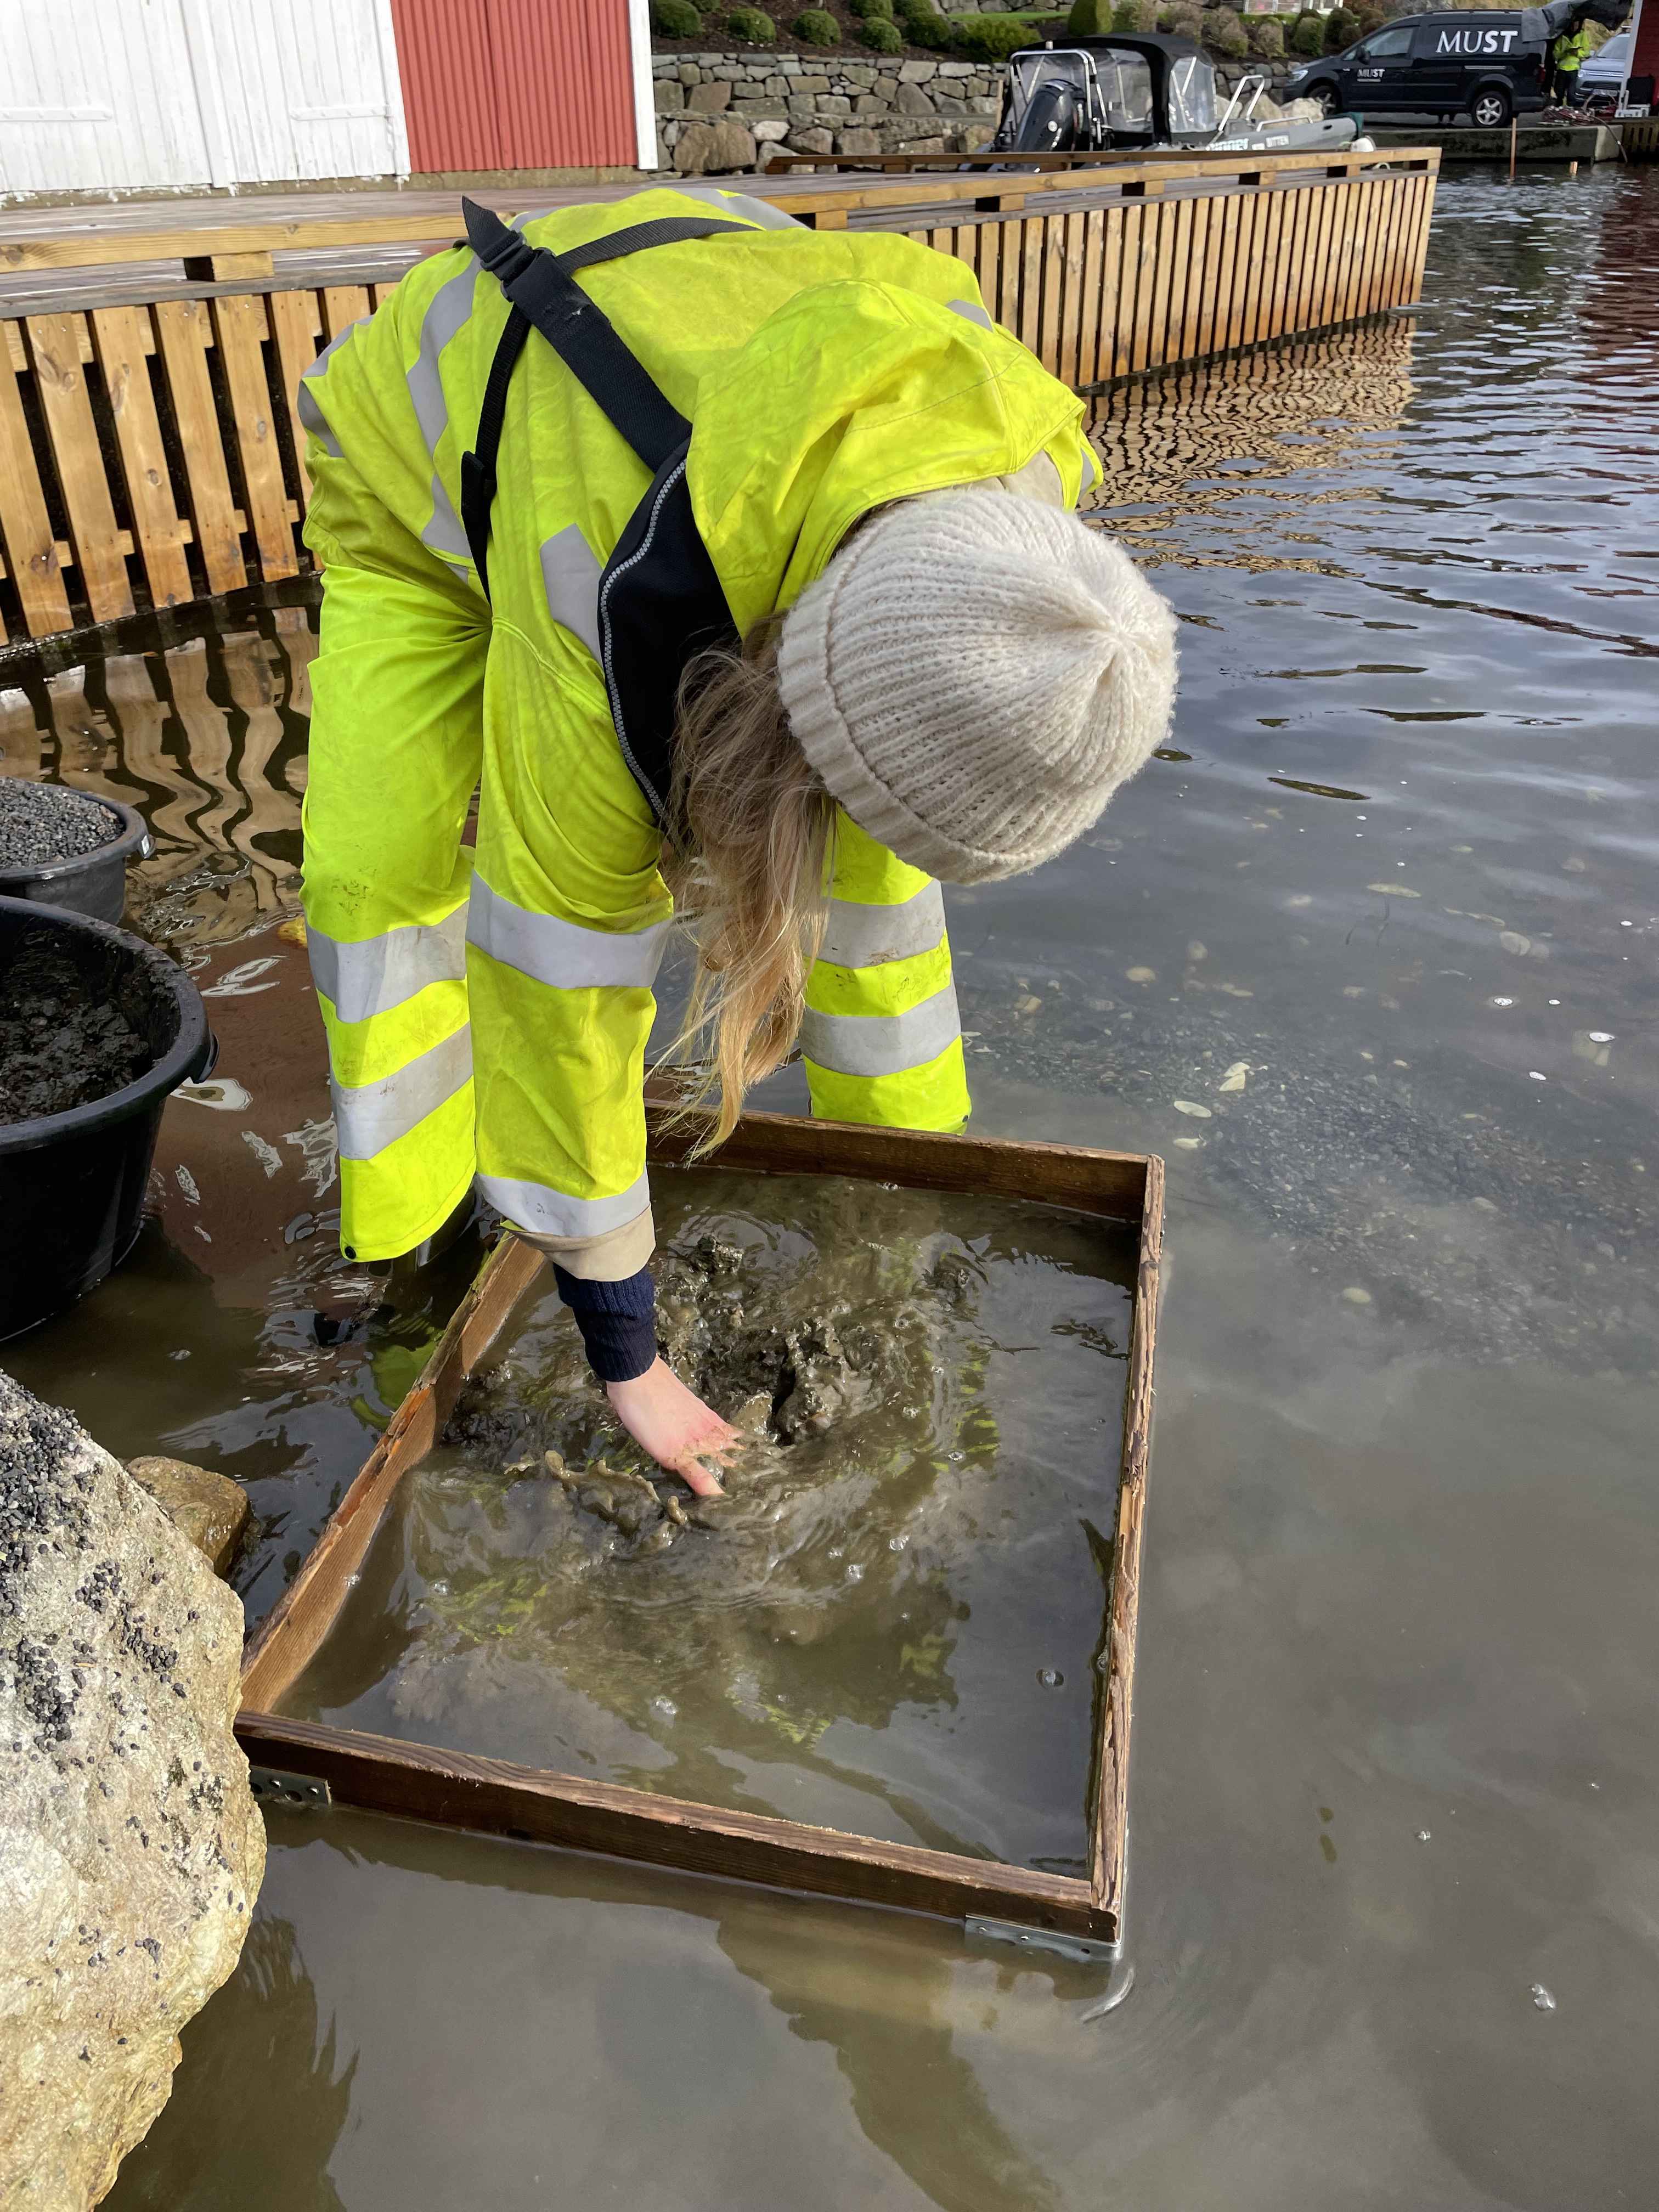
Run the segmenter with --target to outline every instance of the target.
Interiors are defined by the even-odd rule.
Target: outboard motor
[[[1086,143],[1081,130],[1078,94],[1072,85],[1056,76],[1050,76],[1038,86],[1027,103],[1011,149],[1020,152],[1049,152],[1074,150]]]

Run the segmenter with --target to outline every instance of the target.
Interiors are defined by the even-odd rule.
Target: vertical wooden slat
[[[1407,212],[1411,207],[1411,186],[1417,182],[1416,177],[1401,177],[1401,181],[1389,188],[1389,224],[1387,228],[1387,245],[1382,250],[1382,266],[1378,273],[1378,307],[1394,307],[1401,298],[1401,246],[1407,225]]]
[[[1332,262],[1340,211],[1335,190],[1330,185],[1315,188],[1316,221],[1310,260],[1310,281],[1305,300],[1304,329],[1316,328],[1327,319],[1326,308],[1331,286]]]
[[[1133,373],[1142,323],[1150,311],[1149,250],[1146,233],[1147,210],[1142,202],[1126,203],[1123,212],[1124,241],[1121,266],[1123,274],[1122,303],[1117,334],[1115,373],[1121,376]]]
[[[1416,233],[1412,252],[1408,285],[1402,304],[1414,304],[1420,299],[1424,269],[1429,240],[1431,198],[1425,178],[1420,186],[1416,215]]]
[[[1225,265],[1224,297],[1225,301],[1224,320],[1218,315],[1216,332],[1218,346],[1229,349],[1236,349],[1242,342],[1244,275],[1247,264],[1249,204],[1237,193],[1229,195],[1224,204],[1224,222]]]
[[[1208,243],[1214,204],[1206,198],[1191,202],[1191,234],[1188,251],[1188,278],[1178,342],[1178,357],[1184,360],[1194,358],[1201,349],[1199,336],[1208,280]]]
[[[1167,359],[1170,280],[1173,273],[1172,237],[1176,210],[1160,200],[1149,212],[1148,226],[1152,234],[1154,255],[1152,295],[1146,349],[1139,366],[1152,368]]]
[[[1066,227],[1064,216],[1046,216],[1043,221],[1042,294],[1039,309],[1040,359],[1051,374],[1065,380],[1063,365],[1063,298],[1066,277]]]
[[[23,350],[16,324],[0,325],[4,343],[0,352],[0,526],[8,575],[15,588],[29,636],[42,636],[71,627],[71,617],[54,534],[18,386],[16,362]]]
[[[1310,233],[1315,226],[1319,195],[1316,188],[1297,188],[1294,193],[1294,228],[1282,332],[1306,328],[1306,302],[1309,290],[1311,248]]]
[[[1324,270],[1325,283],[1319,318],[1322,325],[1340,319],[1346,290],[1348,262],[1354,242],[1354,197],[1358,187],[1351,181],[1345,181],[1331,187],[1330,230]]]
[[[1201,266],[1198,310],[1192,350],[1195,356],[1206,356],[1221,342],[1215,334],[1221,306],[1220,284],[1224,248],[1224,210],[1219,206],[1210,207]]]
[[[1046,219],[1038,214],[1019,218],[1018,284],[1018,336],[1032,353],[1039,354],[1042,342],[1041,319],[1042,265]]]
[[[323,319],[327,337],[331,343],[354,323],[367,317],[371,310],[367,287],[325,287],[321,293]]]
[[[1293,211],[1291,194],[1281,183],[1269,195],[1267,251],[1264,261],[1265,275],[1262,300],[1258,309],[1257,336],[1260,340],[1273,336],[1281,328]]]
[[[1064,216],[1064,293],[1060,350],[1061,380],[1074,388],[1083,379],[1080,366],[1080,340],[1084,308],[1084,272],[1085,216],[1082,211],[1072,211]]]
[[[1102,357],[1103,375],[1115,378],[1125,374],[1134,311],[1138,245],[1135,228],[1139,210],[1126,202],[1109,210],[1109,241],[1115,243],[1115,256],[1109,255],[1109,262],[1115,260],[1115,281],[1104,300]]]
[[[1160,251],[1168,265],[1168,283],[1163,314],[1160,348],[1151,366],[1172,366],[1180,357],[1189,270],[1191,240],[1191,200],[1182,198],[1166,206],[1162,218]]]
[[[976,264],[981,295],[994,322],[1006,322],[1001,302],[1000,249],[1004,224],[988,221],[975,227]]]
[[[181,605],[195,596],[184,549],[191,538],[191,525],[178,514],[148,362],[154,343],[148,307],[124,307],[92,311],[94,343],[112,411],[134,532],[154,606]]]
[[[37,391],[52,447],[82,587],[94,620],[109,621],[135,611],[125,555],[127,541],[117,521],[84,374],[82,349],[87,330],[82,315],[65,313],[25,318]]]
[[[1253,345],[1257,340],[1261,302],[1268,264],[1269,225],[1273,196],[1270,191],[1259,190],[1251,195],[1249,209],[1249,229],[1246,309],[1242,326],[1242,343]]]
[[[248,579],[240,539],[241,520],[234,501],[205,352],[213,342],[207,301],[172,300],[157,303],[155,313],[169,393],[179,428],[196,540],[212,593],[245,587]]]
[[[309,500],[310,481],[305,464],[306,431],[300,419],[297,404],[301,376],[316,357],[322,325],[317,294],[311,289],[269,294],[266,302],[299,471],[302,507]]]
[[[1086,386],[1100,379],[1100,340],[1103,307],[1103,261],[1106,211],[1097,208],[1088,210],[1084,217],[1085,236],[1079,344],[1079,383]]]
[[[1351,319],[1370,313],[1382,242],[1378,220],[1382,195],[1370,181],[1361,179],[1353,186],[1356,208],[1356,241],[1346,309]]]
[[[269,331],[263,301],[256,295],[229,295],[213,301],[215,326],[231,404],[246,496],[246,521],[255,542],[263,577],[270,581],[298,574],[264,350]]]

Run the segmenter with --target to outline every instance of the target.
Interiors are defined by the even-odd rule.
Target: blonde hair
[[[689,1010],[672,1056],[696,1069],[686,1106],[719,1103],[699,1152],[722,1143],[737,1122],[746,1089],[775,1070],[788,1056],[800,1026],[807,977],[821,946],[828,914],[827,885],[833,859],[834,800],[789,729],[776,678],[776,617],[751,631],[740,653],[704,654],[688,669],[679,693],[671,814],[674,834],[662,857],[665,877],[696,945],[697,959]]]

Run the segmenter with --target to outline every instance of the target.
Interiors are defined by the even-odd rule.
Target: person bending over
[[[698,954],[690,1028],[703,1038],[715,1142],[730,1133],[745,1091],[799,1046],[816,1115],[851,1122],[954,1131],[969,1109],[939,883],[978,884],[1032,869],[1070,844],[1165,736],[1176,689],[1175,617],[1124,553],[1073,512],[1096,473],[1076,398],[990,317],[963,263],[894,233],[808,231],[758,199],[708,186],[659,189],[507,225],[469,205],[468,242],[419,264],[372,316],[335,337],[301,382],[313,490],[305,534],[325,574],[305,820],[304,914],[330,1054],[342,1182],[342,1250],[357,1262],[418,1253],[476,1190],[546,1254],[618,1417],[644,1449],[705,1494],[732,1432],[656,1354],[643,1090],[655,969],[676,914],[693,928]]]

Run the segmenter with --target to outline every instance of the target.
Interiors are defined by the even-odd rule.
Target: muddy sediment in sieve
[[[1085,1865],[1091,1723],[1116,1503],[1134,1251],[1118,1226],[1042,1205],[823,1180],[673,1170],[655,1175],[659,1335],[674,1366],[744,1432],[724,1500],[702,1501],[653,1468],[623,1435],[588,1373],[571,1317],[550,1296],[532,1310],[500,1362],[468,1387],[440,1449],[404,1480],[340,1624],[284,1703],[294,1714],[853,1832],[1079,1873]]]
[[[127,1085],[152,1065],[156,1053],[118,1006],[108,1003],[83,972],[72,951],[56,933],[45,928],[26,933],[0,978],[0,1126],[55,1114],[96,1101]]]

